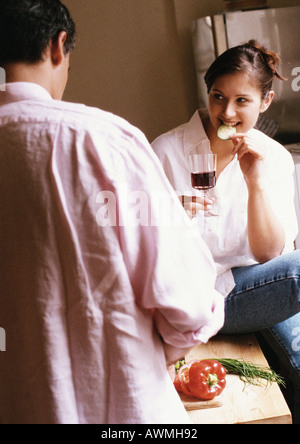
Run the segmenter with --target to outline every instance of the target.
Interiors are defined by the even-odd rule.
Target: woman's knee
[[[285,278],[294,278],[299,279],[300,275],[300,250],[296,250],[290,253],[287,253],[275,259],[276,262],[280,273],[282,273],[282,277]]]

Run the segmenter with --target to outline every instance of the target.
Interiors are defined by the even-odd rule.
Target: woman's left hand
[[[261,180],[263,173],[263,163],[265,159],[267,148],[258,138],[251,134],[243,133],[238,133],[231,137],[234,147],[232,154],[235,155],[237,154],[241,169],[247,183],[259,182]]]

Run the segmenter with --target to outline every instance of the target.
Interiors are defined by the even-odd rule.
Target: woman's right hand
[[[179,198],[184,208],[188,215],[191,219],[197,215],[200,211],[211,211],[214,200],[213,199],[196,196],[180,196]]]

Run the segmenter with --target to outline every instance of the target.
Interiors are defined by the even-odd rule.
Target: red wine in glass
[[[216,171],[211,171],[207,172],[192,172],[191,175],[191,180],[193,188],[200,190],[207,190],[215,187],[216,185]]]
[[[201,191],[204,198],[204,216],[213,216],[215,212],[208,211],[206,207],[207,206],[206,202],[208,197],[208,191],[216,186],[217,176],[216,177],[217,163],[217,155],[211,153],[207,153],[199,154],[198,153],[189,155],[189,162],[191,177],[191,184],[194,189]],[[195,217],[201,216],[201,211]]]

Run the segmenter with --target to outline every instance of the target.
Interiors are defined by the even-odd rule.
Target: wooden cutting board
[[[292,417],[284,398],[278,385],[274,383],[267,387],[261,386],[246,385],[240,380],[239,376],[233,375],[228,375],[226,388],[219,397],[212,401],[221,402],[220,408],[215,409],[211,408],[216,406],[208,404],[203,404],[204,408],[201,408],[201,401],[198,400],[194,402],[189,398],[186,410],[192,406],[196,407],[189,411],[189,415],[193,423],[198,424],[292,424]],[[190,351],[186,357],[187,362],[193,359],[224,358],[243,359],[258,365],[267,366],[268,364],[254,335],[224,336],[221,335],[211,339],[208,343],[197,346]]]
[[[182,402],[183,402],[184,406],[187,411],[197,410],[204,409],[221,407],[223,405],[221,399],[221,394],[219,397],[212,399],[214,400],[205,401],[198,399],[200,398],[192,397],[188,396],[182,393],[180,393],[180,397]]]

